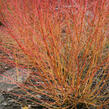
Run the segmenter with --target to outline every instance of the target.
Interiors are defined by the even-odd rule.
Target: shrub
[[[88,107],[92,106],[100,108],[108,106],[109,88],[108,83],[109,85],[109,75],[108,71],[109,55],[108,33],[109,21],[109,0],[53,0],[0,0],[0,20],[3,24],[4,28],[0,30],[6,32],[9,38],[13,40],[12,42],[9,41],[5,42],[5,40],[0,42],[0,50],[4,51],[5,54],[13,56],[11,60],[6,56],[0,55],[0,60],[3,62],[11,63],[18,68],[19,66],[24,68],[31,69],[31,73],[30,73],[28,78],[23,84],[17,81],[11,82],[18,85],[18,87],[25,93],[17,94],[18,90],[10,93],[14,94],[19,97],[28,99],[37,104],[39,104],[48,108],[55,108],[59,109],[76,108],[78,104],[84,103]],[[2,74],[0,75],[13,80],[12,76],[5,76]],[[11,42],[12,47],[9,46]]]

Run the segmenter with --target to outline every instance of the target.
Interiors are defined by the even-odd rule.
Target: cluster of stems
[[[19,97],[28,99],[37,104],[39,104],[48,108],[65,109],[72,108],[76,107],[78,103],[85,103],[87,107],[94,106],[99,108],[108,105],[109,90],[108,86],[109,82],[109,75],[108,71],[109,61],[109,0],[0,0],[0,21],[2,22],[3,26],[0,27],[0,51],[3,51],[0,55],[0,62],[10,64],[16,68],[22,68],[30,70],[29,75],[27,71],[28,78],[23,83],[16,80],[10,75],[5,75],[1,72],[0,75],[1,76],[8,79],[11,84],[16,84],[24,93],[19,94],[15,93],[18,89],[13,92],[9,92]],[[19,73],[23,75],[23,72],[17,71],[17,76],[19,79]]]

